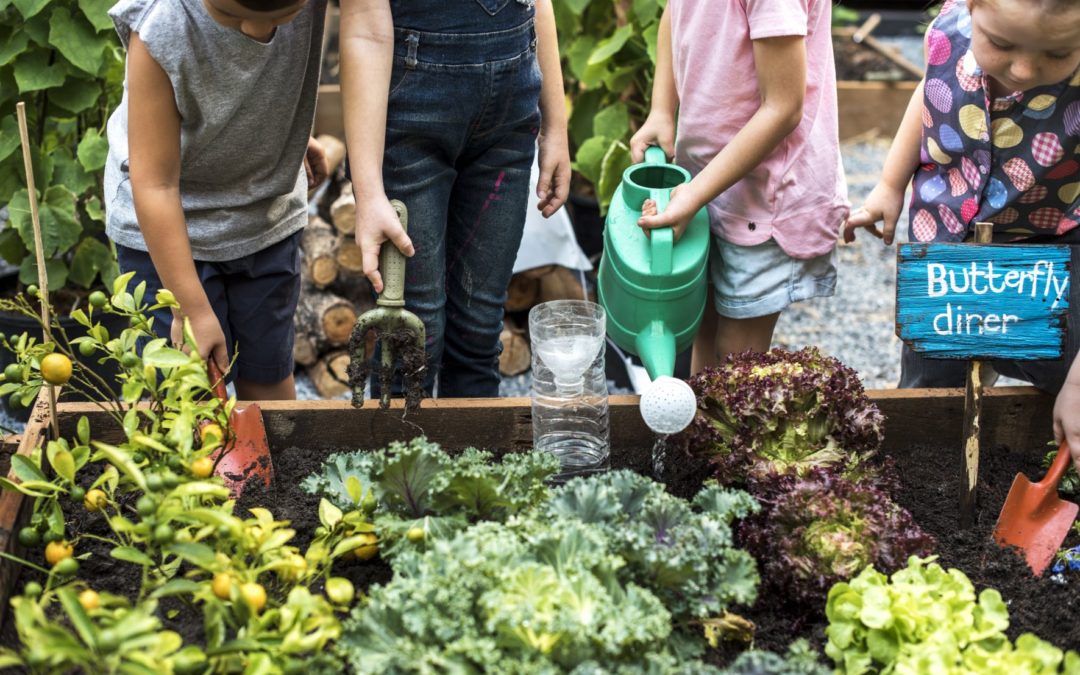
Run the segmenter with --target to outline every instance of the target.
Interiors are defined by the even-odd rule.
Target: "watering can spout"
[[[645,329],[639,332],[635,340],[635,348],[645,367],[651,379],[655,380],[661,376],[672,376],[674,372],[676,353],[676,337],[663,321],[653,319]]]

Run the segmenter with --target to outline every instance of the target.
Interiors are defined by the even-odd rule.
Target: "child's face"
[[[972,50],[976,61],[986,74],[998,85],[1001,92],[1023,91],[1069,79],[1080,66],[1080,2],[1077,7],[1048,12],[1031,0],[967,0],[972,18]]]
[[[236,29],[254,39],[264,41],[269,40],[277,26],[291,22],[300,12],[308,0],[297,0],[277,10],[267,11],[252,10],[240,4],[235,0],[203,0],[205,6],[213,19],[224,26]]]

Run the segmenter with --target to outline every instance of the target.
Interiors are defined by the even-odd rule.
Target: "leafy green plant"
[[[431,538],[425,546],[403,549],[389,561],[395,573],[390,583],[372,589],[367,603],[355,609],[336,648],[357,672],[640,672],[711,672],[694,660],[704,652],[706,628],[735,602],[753,602],[758,582],[752,559],[732,546],[730,522],[754,509],[748,495],[712,486],[701,493],[692,505],[666,494],[661,486],[627,471],[606,475],[576,479],[554,491],[550,501],[508,517],[504,523],[482,521],[445,538]]]
[[[763,353],[748,352],[731,356],[722,366],[706,369],[689,381],[698,398],[698,413],[689,428],[670,441],[690,454],[708,456],[716,469],[718,479],[725,484],[758,480],[767,484],[774,476],[789,473],[802,474],[815,467],[849,468],[879,448],[884,432],[883,416],[874,404],[867,399],[857,373],[834,358],[827,357],[814,347],[794,352],[776,349]]]
[[[121,100],[124,64],[121,47],[108,13],[112,0],[0,0],[0,111],[0,206],[7,205],[9,226],[0,231],[0,254],[7,262],[20,267],[20,281],[25,284],[37,283],[31,220],[15,108],[18,99],[26,102],[35,180],[39,200],[45,258],[50,287],[57,289],[69,283],[88,289],[101,279],[108,285],[118,273],[112,248],[103,240],[104,208],[102,173],[109,147],[104,133],[108,115]]]
[[[308,476],[301,485],[309,492],[326,496],[339,506],[372,512],[378,535],[378,550],[385,559],[433,539],[451,537],[471,524],[482,521],[503,521],[543,502],[550,494],[544,482],[559,471],[559,461],[548,453],[510,453],[497,462],[491,453],[470,448],[453,457],[425,438],[420,436],[406,443],[397,442],[380,451],[335,454],[328,458],[321,473]]]
[[[106,550],[116,566],[135,565],[142,579],[131,595],[133,617],[150,613],[161,598],[174,598],[203,612],[203,669],[196,671],[251,672],[305,663],[341,633],[336,612],[346,610],[354,599],[339,580],[328,579],[333,562],[352,552],[374,528],[360,509],[344,512],[325,501],[320,511],[323,530],[305,553],[290,543],[296,532],[263,508],[250,509],[251,518],[236,516],[229,490],[213,472],[215,459],[227,453],[232,434],[227,421],[236,401],[222,402],[213,395],[206,369],[196,350],[181,353],[153,335],[142,283],[129,293],[130,274],[117,277],[110,298],[99,292],[90,295],[87,309],[71,312],[88,334],[70,341],[55,316],[50,341],[39,342],[24,335],[1,340],[16,353],[17,361],[6,369],[0,392],[32,399],[46,382],[91,394],[123,433],[123,442],[111,444],[94,440],[88,417],[80,418],[75,439],[57,438],[12,463],[16,481],[0,480],[0,486],[34,499],[34,514],[18,536],[32,560],[22,562],[48,576],[44,589],[26,588],[18,601],[26,605],[20,626],[23,643],[19,650],[1,653],[6,662],[35,667],[38,644],[25,641],[40,633],[68,645],[71,662],[89,672],[148,672],[110,657],[116,647],[101,647],[65,598],[84,583],[73,579],[90,549]],[[74,353],[117,362],[122,392],[110,400],[91,370],[73,359]],[[84,509],[103,524],[69,533],[64,515],[74,509]],[[10,300],[0,299],[0,309],[39,317],[22,295]],[[163,634],[144,621],[138,625],[155,635],[136,639],[130,651],[139,655]],[[99,320],[104,312],[125,318],[129,327],[112,336]],[[160,291],[154,307],[175,308],[172,293]],[[44,610],[58,597],[68,618]],[[70,621],[80,633],[76,642],[67,639],[65,621]],[[326,581],[329,599],[310,589]],[[164,659],[181,646],[153,653]]]
[[[1074,465],[1070,463],[1067,468],[1058,485],[1058,490],[1062,495],[1071,496],[1075,496],[1080,495],[1080,477]],[[1057,453],[1057,444],[1052,442],[1052,449],[1047,451],[1041,462],[1041,467],[1045,470],[1049,469]]]
[[[888,577],[872,568],[867,568],[851,582],[839,583],[830,590],[826,607],[828,620],[826,654],[833,659],[839,672],[851,675],[872,672],[908,674],[925,673],[943,673],[947,675],[966,673],[1080,673],[1080,656],[1071,651],[1066,653],[1030,634],[1020,636],[1014,645],[1005,634],[1009,624],[1008,609],[997,590],[988,588],[976,595],[970,580],[958,569],[945,570],[931,558],[911,557],[907,567]]]
[[[557,0],[554,4],[565,81],[570,105],[569,132],[575,151],[574,169],[592,184],[602,211],[606,209],[623,172],[630,165],[629,138],[647,115],[655,65],[659,19],[667,0]]]

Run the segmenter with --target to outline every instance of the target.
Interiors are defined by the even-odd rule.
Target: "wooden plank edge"
[[[29,522],[31,509],[23,507],[32,503],[28,500],[24,500],[22,494],[2,489],[0,493],[0,550],[11,555],[21,556],[23,552],[17,537],[18,530]],[[43,390],[37,399],[15,454],[27,457],[46,439],[51,422],[47,392]],[[22,566],[4,558],[0,563],[0,625],[3,625],[8,608],[10,596],[17,582]],[[10,467],[7,477],[9,481],[18,482],[14,469]]]

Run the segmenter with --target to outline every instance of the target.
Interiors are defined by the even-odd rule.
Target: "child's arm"
[[[382,292],[383,284],[378,268],[379,252],[383,242],[390,240],[404,255],[412,257],[414,249],[385,193],[382,177],[382,160],[384,151],[387,107],[393,60],[394,30],[389,0],[344,0],[341,4],[340,35],[341,80],[347,148],[350,160],[350,169],[356,204],[356,240],[363,253],[363,271],[377,292]]]
[[[678,95],[675,82],[671,49],[670,3],[662,12],[657,39],[656,63],[649,116],[638,131],[633,136],[630,142],[632,161],[637,164],[643,161],[645,150],[652,145],[660,146],[669,158],[673,156]]]
[[[670,203],[663,213],[639,219],[639,225],[646,229],[672,226],[678,238],[695,213],[750,172],[773,151],[785,137],[798,127],[801,120],[806,83],[806,58],[805,39],[801,36],[785,36],[753,40],[753,52],[761,99],[761,105],[750,120],[692,181],[673,191]]]
[[[538,206],[544,217],[551,217],[565,202],[569,192],[570,162],[567,133],[567,125],[563,84],[554,11],[550,0],[540,0],[535,4],[538,57],[542,78],[542,88],[540,100],[541,118],[541,129],[538,141],[538,161],[540,173],[537,186]]]
[[[180,160],[180,120],[171,83],[159,64],[152,58],[137,33],[132,33],[127,56],[129,172],[137,219],[156,271],[165,287],[172,291],[182,311],[175,312],[170,337],[179,346],[183,341],[183,316],[188,316],[201,357],[214,359],[223,372],[229,367],[224,334],[196,272],[179,192]]]
[[[919,83],[910,101],[885,161],[881,180],[867,198],[863,206],[852,213],[843,227],[844,242],[854,242],[856,228],[865,228],[871,233],[880,238],[888,245],[893,242],[896,224],[903,209],[904,194],[919,164],[922,127],[923,93],[923,82]],[[884,220],[883,232],[878,231],[874,223]]]
[[[1055,439],[1059,443],[1063,440],[1067,441],[1076,468],[1080,472],[1080,354],[1074,360],[1068,373],[1066,380],[1056,398],[1053,414],[1053,427]]]

